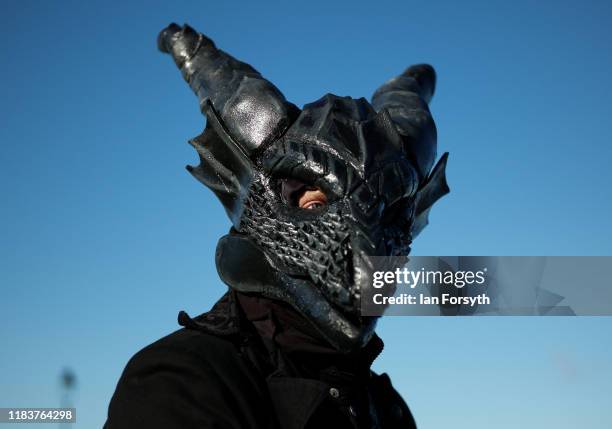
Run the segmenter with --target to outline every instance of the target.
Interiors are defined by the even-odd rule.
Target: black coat
[[[105,429],[180,429],[233,428],[271,429],[326,428],[415,428],[415,424],[407,405],[393,388],[387,375],[375,375],[368,367],[382,349],[382,342],[376,337],[356,356],[345,356],[340,359],[332,355],[312,354],[302,361],[270,345],[242,315],[233,293],[228,293],[207,313],[192,319],[184,313],[179,314],[179,323],[185,327],[140,350],[127,364],[110,403]],[[307,371],[302,368],[317,369]]]

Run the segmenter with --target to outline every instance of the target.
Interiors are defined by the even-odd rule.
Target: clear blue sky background
[[[101,427],[116,382],[125,363],[140,348],[176,328],[176,313],[182,309],[199,315],[225,291],[212,265],[215,242],[230,226],[218,202],[182,168],[197,158],[185,141],[199,134],[204,124],[195,99],[169,57],[156,52],[156,33],[171,21],[188,22],[214,39],[221,48],[254,65],[299,106],[326,93],[369,97],[378,85],[413,63],[430,62],[438,70],[439,84],[431,108],[438,124],[440,151],[451,151],[448,174],[453,193],[438,204],[413,251],[422,255],[612,255],[611,126],[612,66],[610,52],[612,9],[610,2],[526,1],[440,2],[436,1],[300,2],[88,2],[3,0],[1,7],[0,186],[0,406],[57,406],[59,397],[58,376],[63,366],[74,368],[80,381],[75,397],[79,429]],[[612,424],[612,318],[479,318],[455,319],[398,317],[382,320],[379,331],[387,348],[374,367],[389,374],[412,408],[421,428],[609,428]]]

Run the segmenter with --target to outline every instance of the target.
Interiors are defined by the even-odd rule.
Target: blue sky
[[[0,340],[0,406],[55,406],[59,400],[58,376],[64,365],[73,368],[80,381],[74,400],[79,412],[76,428],[101,427],[116,382],[125,363],[138,349],[175,329],[178,310],[197,314],[206,310],[224,290],[212,264],[215,242],[230,226],[218,202],[183,169],[197,157],[186,141],[200,133],[204,124],[194,97],[169,58],[156,52],[156,34],[170,22],[187,22],[215,40],[218,46],[254,66],[299,106],[328,93],[369,97],[380,84],[413,63],[428,62],[437,68],[439,83],[431,108],[439,130],[439,151],[450,151],[448,175],[452,191],[432,212],[431,223],[414,244],[415,255],[612,255],[611,127],[612,66],[609,47],[612,6],[607,2],[530,1],[502,2],[249,2],[56,2],[8,0],[2,6],[0,129],[0,238]],[[389,374],[412,408],[420,427],[527,428],[609,427],[612,421],[612,318],[497,318],[447,319],[394,317],[382,320],[379,331],[387,348],[374,367]]]

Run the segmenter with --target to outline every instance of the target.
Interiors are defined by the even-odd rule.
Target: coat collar
[[[208,333],[219,336],[232,336],[239,335],[241,331],[240,320],[234,294],[229,290],[215,303],[211,310],[196,317],[192,318],[184,311],[180,311],[178,315],[178,323],[182,326],[191,329],[199,330]]]
[[[265,360],[271,360],[272,371],[265,371],[262,375],[265,379],[278,421],[283,429],[303,429],[312,415],[326,398],[337,401],[342,401],[356,377],[362,382],[369,377],[371,364],[384,348],[382,340],[375,334],[371,341],[362,349],[349,356],[340,356],[339,365],[344,368],[343,362],[351,361],[358,362],[359,374],[353,371],[335,371],[342,368],[334,368],[330,371],[325,371],[314,378],[287,369],[286,361],[303,360],[298,356],[293,354],[287,358],[284,353],[280,353],[270,341],[265,339],[261,342],[261,338],[256,342],[268,349]],[[254,329],[241,313],[235,293],[230,290],[216,303],[210,311],[193,318],[183,311],[178,314],[178,321],[181,326],[228,338],[234,338],[243,348],[247,335],[253,335]],[[326,355],[323,361],[336,361],[337,357]],[[264,367],[256,363],[254,359],[256,369]],[[262,353],[256,353],[260,358]]]

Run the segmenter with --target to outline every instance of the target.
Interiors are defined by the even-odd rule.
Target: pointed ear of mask
[[[429,175],[417,194],[415,204],[415,219],[412,226],[411,232],[413,238],[417,236],[428,223],[428,217],[430,210],[434,203],[442,197],[450,192],[446,179],[445,171],[449,152],[445,152],[442,156]]]
[[[196,149],[201,163],[197,166],[186,166],[187,170],[198,180],[214,192],[223,205],[233,225],[237,228],[243,211],[243,203],[252,181],[253,167],[249,159],[240,148],[223,129],[210,105],[207,114],[207,124],[203,133],[188,142]]]

